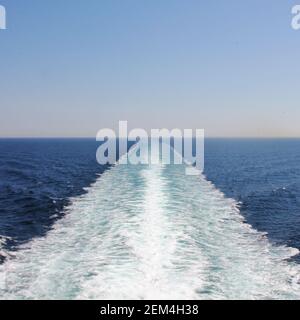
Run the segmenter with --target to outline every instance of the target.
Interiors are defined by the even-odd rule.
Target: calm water
[[[300,246],[299,202],[300,196],[300,140],[210,140],[206,141],[206,162],[205,177],[185,177],[183,166],[117,166],[108,170],[96,164],[95,155],[97,144],[91,140],[0,140],[0,227],[2,263],[0,273],[5,284],[0,292],[3,298],[121,298],[300,298],[299,289],[294,280],[299,272],[297,250]]]
[[[209,140],[206,145],[206,174],[208,179],[214,183],[216,187],[223,191],[227,197],[231,197],[240,202],[241,213],[254,228],[268,233],[268,237],[276,243],[294,247],[300,249],[300,140],[296,139],[286,140]]]

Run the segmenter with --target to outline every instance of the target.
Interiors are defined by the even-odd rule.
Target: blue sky
[[[298,0],[221,0],[217,1],[187,0],[42,0],[0,0],[7,10],[7,30],[0,30],[0,136],[95,136],[97,131],[103,127],[116,128],[119,120],[129,120],[129,127],[156,128],[205,128],[207,136],[244,137],[300,136],[300,98],[300,32],[291,28],[291,10]]]

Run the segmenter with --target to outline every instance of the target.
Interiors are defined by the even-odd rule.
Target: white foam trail
[[[299,267],[284,260],[296,253],[293,249],[271,245],[266,237],[243,222],[235,201],[227,198],[203,177],[186,176],[184,166],[131,166],[118,165],[102,175],[89,189],[87,194],[74,198],[64,218],[56,223],[53,229],[45,238],[35,239],[17,253],[15,258],[9,260],[0,267],[0,276],[5,279],[5,287],[0,290],[1,297],[6,299],[199,299],[291,299],[300,297],[299,288],[292,279],[299,273]]]

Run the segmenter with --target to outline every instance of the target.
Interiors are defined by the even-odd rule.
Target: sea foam
[[[37,238],[21,248],[13,258],[7,260],[0,268],[1,277],[5,280],[5,286],[0,289],[0,296],[5,299],[296,299],[300,297],[300,290],[297,280],[300,266],[286,260],[299,252],[296,249],[272,245],[265,234],[258,232],[245,222],[239,211],[237,202],[227,198],[210,182],[203,176],[185,176],[185,165],[116,165],[106,172],[89,188],[87,193],[73,199],[71,205],[67,207],[65,217],[57,222],[45,238]]]

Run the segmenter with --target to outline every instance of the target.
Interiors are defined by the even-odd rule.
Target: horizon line
[[[0,140],[9,139],[9,140],[18,139],[70,139],[87,139],[96,140],[96,135],[95,137],[87,136],[6,136],[0,136]],[[270,136],[260,136],[262,137],[254,136],[206,136],[203,138],[208,139],[255,139],[259,140],[274,139],[300,139],[300,136]],[[115,138],[119,139],[119,136]]]

